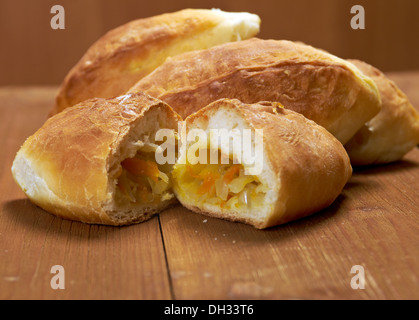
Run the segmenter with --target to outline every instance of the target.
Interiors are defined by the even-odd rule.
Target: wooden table
[[[403,160],[395,164],[357,169],[342,194],[331,207],[317,214],[302,220],[267,230],[257,230],[249,226],[206,217],[190,212],[180,206],[168,210],[144,223],[126,227],[114,227],[91,225],[59,219],[30,203],[12,179],[10,168],[16,152],[25,139],[41,126],[54,99],[56,87],[6,87],[0,89],[0,134],[2,145],[0,156],[0,299],[419,299],[419,149],[412,150]],[[419,106],[419,72],[407,72],[390,75],[408,95],[414,105]],[[351,289],[351,279],[359,273],[351,274],[351,268],[356,265],[363,266],[365,273],[365,289]],[[51,271],[53,265],[60,265],[64,268],[65,289],[52,289],[51,280],[54,275]]]

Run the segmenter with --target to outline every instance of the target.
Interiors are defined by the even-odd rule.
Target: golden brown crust
[[[406,95],[399,89],[395,83],[387,78],[381,71],[366,63],[358,60],[349,60],[374,81],[378,87],[382,100],[382,108],[379,114],[365,124],[349,142],[345,146],[354,165],[367,165],[372,164],[387,163],[399,160],[408,152],[419,143],[419,114],[409,101]]]
[[[341,143],[330,134],[327,130],[297,113],[273,105],[272,112],[263,111],[264,115],[260,116],[256,113],[250,113],[248,118],[255,128],[263,128],[267,155],[275,173],[280,176],[282,195],[278,202],[276,210],[280,212],[285,204],[285,212],[281,215],[273,215],[266,226],[277,225],[301,218],[321,210],[332,204],[339,195],[352,175],[352,169],[349,158]]]
[[[17,154],[12,169],[13,176],[21,188],[33,202],[51,213],[69,219],[92,223],[115,225],[129,224],[147,219],[154,213],[171,203],[158,204],[140,212],[135,213],[127,219],[120,219],[113,217],[108,209],[113,202],[114,181],[110,178],[109,171],[116,162],[124,160],[118,158],[118,153],[133,128],[146,121],[146,116],[153,108],[158,108],[159,112],[167,114],[168,121],[178,122],[181,118],[166,104],[144,94],[134,94],[111,99],[105,99],[97,98],[89,100],[67,109],[51,118],[33,135],[27,139]]]
[[[60,89],[56,99],[56,104],[50,115],[56,114],[65,108],[90,98],[97,97],[107,98],[116,96],[124,93],[137,81],[160,65],[168,56],[190,50],[207,48],[212,45],[234,40],[237,30],[230,30],[230,38],[224,35],[214,34],[202,39],[204,33],[209,31],[227,19],[213,10],[186,9],[180,11],[132,21],[108,32],[91,46],[82,58],[71,70],[66,77]],[[239,36],[250,37],[257,33],[258,29]]]
[[[276,101],[281,103],[287,108],[303,114],[308,118],[325,127],[343,143],[349,140],[363,124],[377,114],[381,106],[380,98],[375,84],[350,63],[310,46],[290,41],[265,40],[253,39],[221,45],[205,50],[190,52],[173,57],[135,85],[128,92],[143,91],[168,103],[184,118],[219,98],[236,98],[246,103],[255,103],[259,101]]]
[[[261,229],[296,220],[328,207],[339,195],[352,174],[352,169],[349,158],[342,144],[325,129],[300,114],[284,108],[277,103],[267,102],[252,105],[244,104],[237,100],[221,99],[193,114],[186,119],[187,128],[195,128],[194,123],[210,118],[219,110],[235,110],[236,115],[244,120],[251,129],[263,129],[264,153],[267,157],[263,166],[269,166],[270,189],[278,191],[278,196],[273,208],[266,217],[253,219],[248,216],[242,216],[227,210],[209,210],[195,204],[188,198],[175,190],[179,200],[183,205],[193,211],[220,218],[247,223]]]

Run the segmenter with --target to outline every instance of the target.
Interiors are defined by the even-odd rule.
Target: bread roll
[[[171,167],[156,165],[153,155],[158,143],[154,139],[155,132],[162,127],[176,129],[180,118],[167,104],[143,94],[133,94],[110,99],[97,98],[89,100],[67,109],[51,118],[33,135],[27,139],[17,154],[12,167],[12,173],[15,180],[32,202],[49,212],[61,217],[88,223],[112,225],[124,225],[143,221],[172,204],[176,202],[170,184]]]
[[[248,13],[234,13],[226,12],[216,9],[211,10],[199,9],[186,9],[180,11],[132,21],[108,32],[91,46],[81,59],[71,70],[65,78],[56,98],[56,106],[51,110],[50,115],[55,114],[70,106],[87,99],[96,97],[107,98],[123,94],[141,78],[149,73],[166,60],[166,58],[187,51],[208,48],[215,45],[227,42],[250,38],[259,32],[260,20],[257,15]]]
[[[409,151],[419,144],[419,114],[411,104],[406,96],[397,86],[394,82],[390,80],[380,71],[374,67],[364,62],[357,60],[348,60],[359,68],[365,74],[373,79],[377,86],[380,92],[382,100],[382,108],[379,114],[365,124],[349,142],[345,146],[354,165],[359,165],[380,164],[393,162],[401,159]]]
[[[301,113],[324,127],[343,143],[347,142],[364,124],[379,112],[381,105],[379,93],[373,81],[361,73],[353,64],[305,44],[286,41],[253,39],[220,45],[206,50],[194,51],[173,57],[135,85],[128,92],[143,91],[166,102],[184,118],[219,98],[235,98],[246,103],[255,103],[259,101],[273,101],[282,103],[286,108]]]
[[[181,151],[173,172],[173,187],[178,200],[187,208],[196,212],[215,217],[246,223],[260,229],[270,227],[304,217],[327,207],[336,199],[351,176],[352,172],[349,158],[342,144],[325,129],[302,115],[284,108],[278,103],[267,102],[251,105],[244,104],[237,100],[221,99],[193,114],[186,119],[186,129],[188,133],[201,128],[209,138],[190,139],[185,149]],[[228,136],[227,140],[215,142],[219,138],[212,138],[216,129],[225,130],[233,134],[219,133],[224,137]],[[191,158],[191,154],[195,155],[197,149],[200,157],[204,149],[203,159],[207,158],[206,164]],[[251,139],[245,138],[244,130],[249,130],[253,133]],[[255,161],[249,161],[250,157],[246,152],[256,153]],[[214,154],[218,161],[212,162],[210,154]],[[257,149],[262,143],[261,153]],[[235,140],[238,135],[244,138]],[[227,159],[223,164],[222,157]],[[259,172],[252,170],[258,167]]]

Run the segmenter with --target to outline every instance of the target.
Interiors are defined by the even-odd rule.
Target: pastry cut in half
[[[16,156],[12,168],[14,179],[31,201],[52,214],[65,218],[89,223],[111,225],[125,225],[145,221],[154,214],[177,202],[172,190],[170,173],[174,164],[157,164],[155,155],[163,141],[156,141],[156,132],[163,128],[171,129],[175,135],[181,117],[166,104],[144,94],[132,94],[109,99],[94,98],[72,107],[48,119],[40,129],[26,140]]]
[[[345,146],[350,157],[352,164],[357,165],[381,164],[393,162],[401,159],[407,153],[419,144],[419,114],[409,101],[408,97],[400,90],[394,82],[389,79],[379,70],[363,61],[355,60],[348,60],[355,65],[375,82],[380,92],[382,100],[382,109],[377,115],[365,124]]]
[[[185,146],[180,149],[178,158],[173,170],[173,188],[178,199],[186,208],[199,213],[219,218],[246,223],[260,229],[274,226],[307,216],[329,206],[339,195],[352,174],[352,169],[349,158],[342,144],[324,128],[300,114],[283,108],[279,103],[263,102],[256,104],[245,104],[235,99],[220,99],[190,116],[186,119],[185,130],[182,134],[187,136]]]
[[[255,38],[246,40],[219,45],[208,49],[189,52],[173,57],[133,86],[128,92],[142,91],[166,102],[184,118],[213,102],[222,98],[237,99],[245,103],[256,103],[260,101],[272,101],[282,103],[286,108],[300,113],[324,127],[344,144],[369,120],[379,112],[381,107],[380,96],[375,83],[352,64],[331,54],[302,43],[283,40],[265,40]]]
[[[136,82],[159,66],[169,57],[188,51],[208,48],[212,46],[228,42],[251,38],[259,32],[260,24],[260,19],[257,15],[245,12],[227,12],[216,9],[185,9],[179,11],[136,20],[130,22],[109,31],[91,46],[76,65],[70,70],[63,82],[56,98],[56,103],[49,115],[55,114],[75,104],[94,97],[108,98],[123,94]]]

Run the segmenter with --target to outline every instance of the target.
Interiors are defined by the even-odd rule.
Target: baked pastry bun
[[[186,9],[180,11],[132,21],[108,32],[92,45],[77,64],[71,70],[65,78],[57,95],[55,107],[51,110],[50,115],[56,114],[65,108],[90,98],[98,97],[107,98],[123,94],[141,78],[149,73],[165,61],[167,57],[173,56],[190,50],[203,49],[226,42],[250,38],[259,33],[260,19],[257,15],[244,12],[239,13],[227,12],[216,9]]]
[[[401,159],[409,151],[419,144],[419,115],[416,109],[412,106],[407,97],[397,86],[394,82],[390,80],[380,71],[374,67],[364,62],[357,60],[348,60],[355,65],[375,82],[380,92],[382,100],[382,108],[379,114],[366,123],[345,146],[353,164],[358,165],[380,164],[393,162]]]
[[[381,107],[380,95],[375,84],[352,64],[325,52],[304,44],[289,41],[265,40],[255,38],[221,45],[204,50],[189,52],[173,57],[135,85],[128,92],[143,91],[166,102],[184,118],[220,98],[235,98],[245,103],[255,103],[259,101],[270,101],[279,102],[287,108],[300,113],[324,127],[343,143],[347,142],[365,123],[378,113]]]
[[[179,157],[173,169],[173,188],[178,199],[186,208],[196,212],[215,217],[246,223],[260,229],[270,227],[304,217],[327,207],[336,199],[351,176],[352,172],[349,158],[342,144],[325,129],[302,115],[282,107],[279,103],[265,102],[251,105],[242,103],[238,100],[221,99],[202,109],[187,118],[185,133],[188,137],[186,147],[180,150]],[[190,132],[205,132],[200,136],[196,133],[190,136]]]
[[[155,133],[161,128],[177,129],[180,118],[167,104],[143,94],[133,94],[110,99],[94,98],[67,109],[48,119],[38,131],[26,140],[16,156],[12,168],[14,179],[31,201],[49,212],[61,217],[88,223],[111,225],[125,225],[143,221],[172,204],[177,203],[170,184],[170,174],[172,165],[158,165],[155,160],[155,151],[161,142],[155,141]]]

